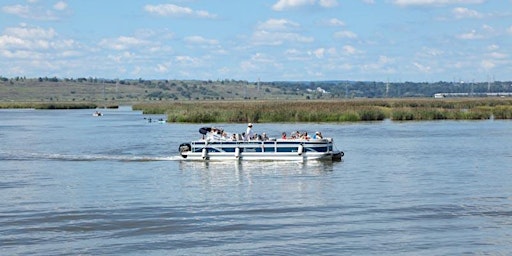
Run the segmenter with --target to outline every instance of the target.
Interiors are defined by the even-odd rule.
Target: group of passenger
[[[299,131],[295,131],[290,134],[290,137],[287,136],[286,132],[283,132],[281,138],[282,139],[300,139],[304,140],[317,139],[323,139],[321,132],[317,131],[312,137],[307,134],[309,133],[305,132],[301,133]]]
[[[254,132],[252,123],[248,123],[247,130],[243,133],[239,134],[235,133],[228,135],[224,130],[217,128],[212,128],[206,135],[203,139],[211,140],[230,141],[265,141],[272,140],[264,133],[258,134]],[[309,136],[307,132],[300,133],[299,131],[294,131],[288,137],[286,132],[282,132],[281,139],[284,140],[298,140],[323,139],[321,132],[317,131],[313,136]]]

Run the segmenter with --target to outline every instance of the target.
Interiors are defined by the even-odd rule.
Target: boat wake
[[[56,153],[52,154],[38,153],[24,153],[20,154],[6,153],[0,153],[0,160],[11,161],[36,161],[40,160],[59,161],[109,161],[132,162],[139,162],[162,161],[176,161],[181,159],[175,156],[145,156],[123,155],[112,155],[90,154],[79,155],[65,154],[60,154]]]

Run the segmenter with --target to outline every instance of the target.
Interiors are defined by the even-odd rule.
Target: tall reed
[[[500,119],[512,119],[512,99],[490,98],[465,98],[463,99],[384,99],[334,100],[330,101],[326,100],[276,101],[187,101],[152,104],[136,104],[133,109],[143,109],[144,113],[161,114],[167,114],[169,122],[190,122],[194,123],[209,122],[228,122],[232,123],[251,122],[334,122],[377,121],[386,119],[399,120],[428,120],[461,119],[473,120],[478,119],[488,119],[493,116]]]

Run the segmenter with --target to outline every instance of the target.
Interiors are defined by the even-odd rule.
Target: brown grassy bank
[[[369,99],[347,100],[318,100],[282,101],[188,101],[135,104],[134,108],[148,114],[166,114],[169,122],[211,123],[267,122],[334,122],[357,121],[377,121],[386,119],[397,120],[434,120],[451,119],[456,120],[503,119],[512,119],[512,98],[474,98],[452,99],[433,99],[415,98],[413,99]]]

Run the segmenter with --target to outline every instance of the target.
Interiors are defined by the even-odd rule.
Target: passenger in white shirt
[[[253,139],[254,135],[254,133],[252,129],[253,125],[252,123],[248,123],[248,125],[245,135],[245,140],[247,141]]]

